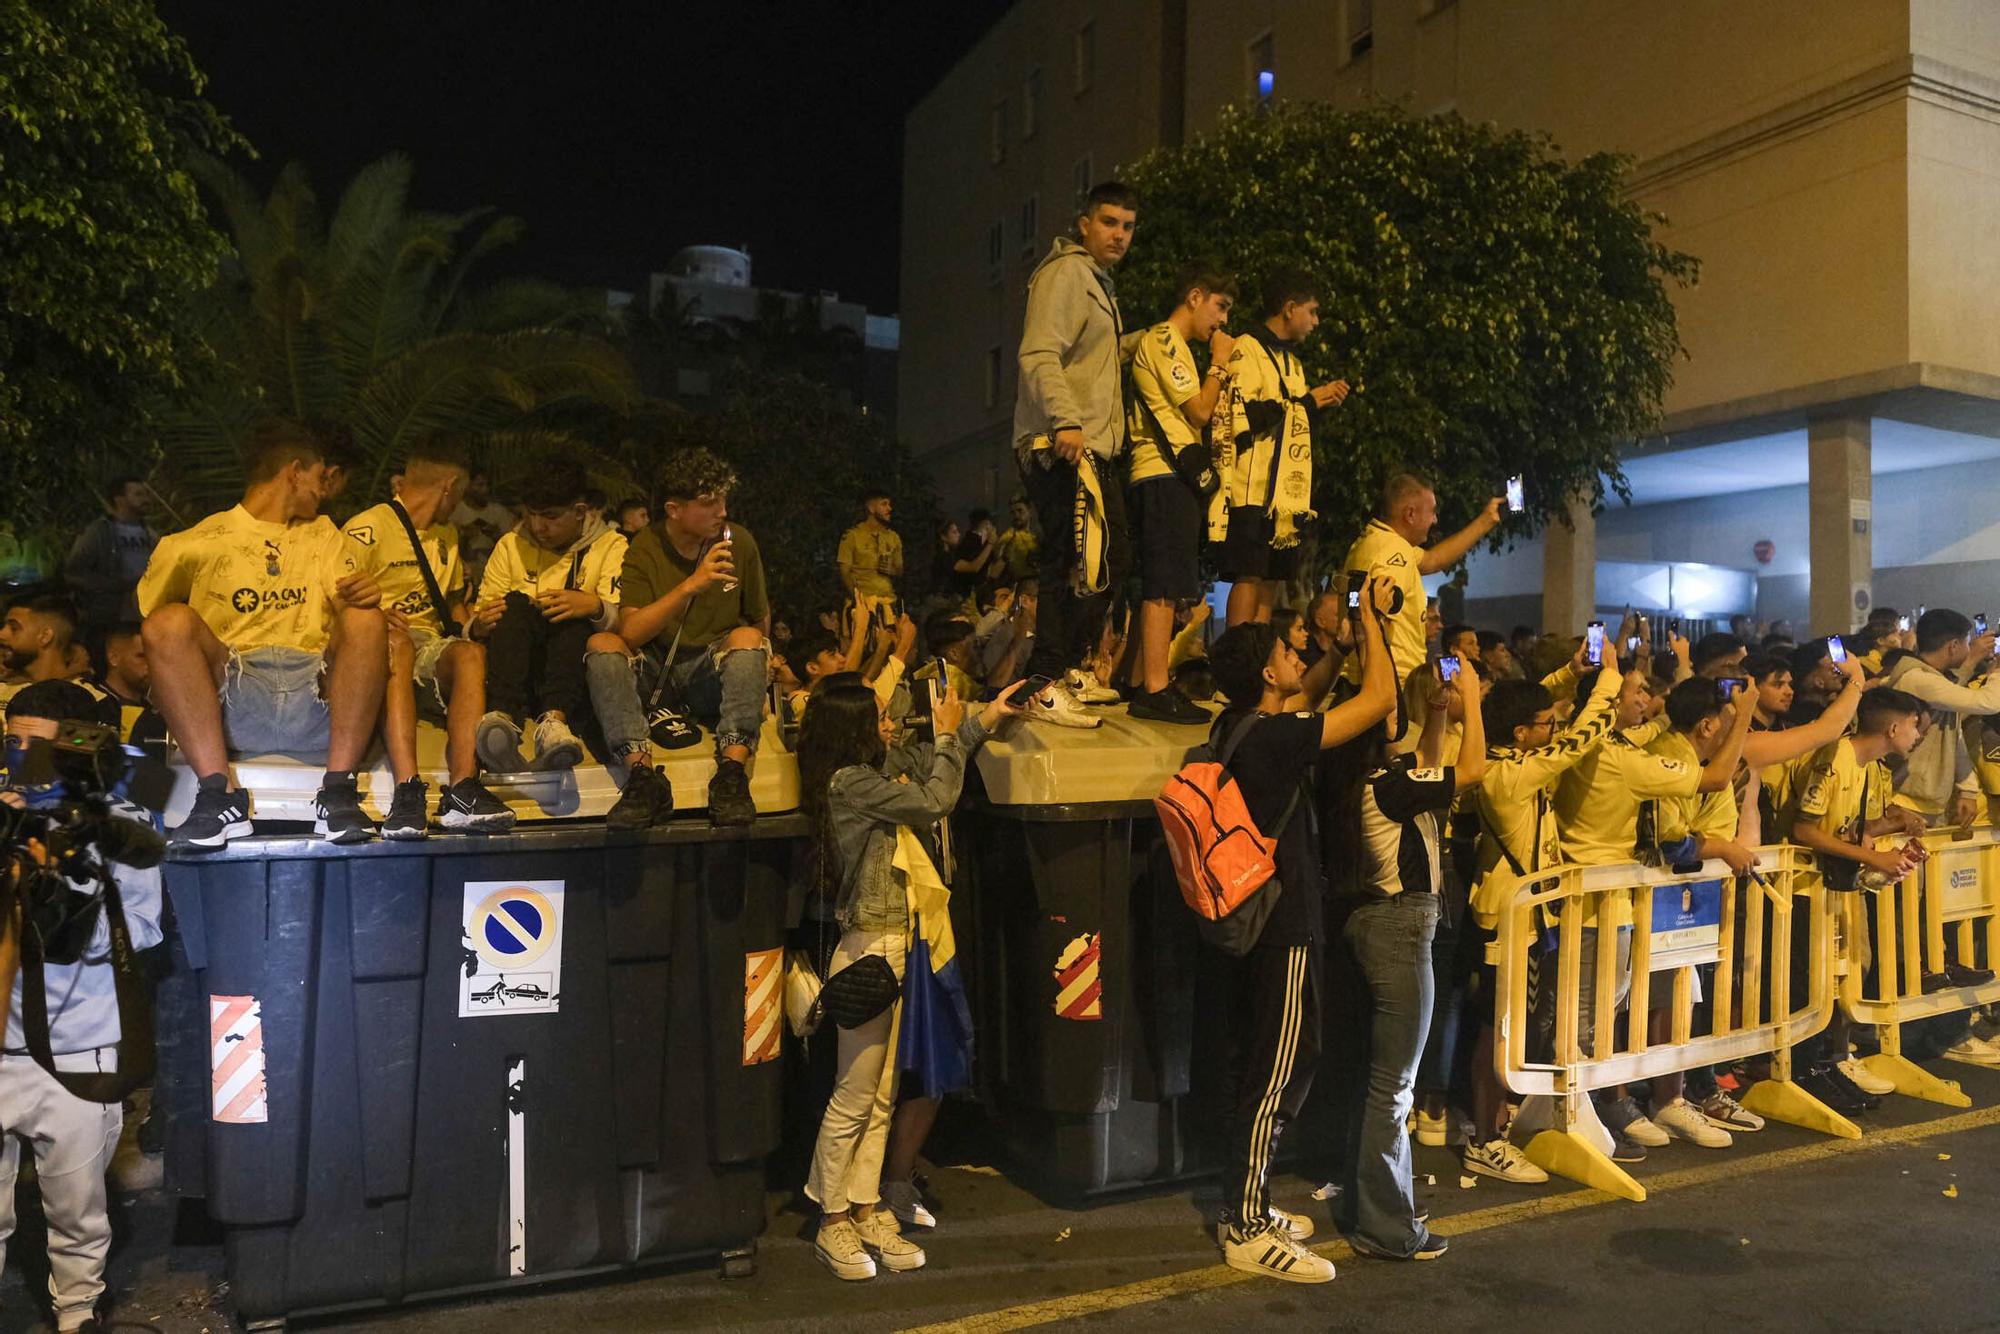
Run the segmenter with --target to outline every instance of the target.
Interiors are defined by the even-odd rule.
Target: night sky
[[[415,158],[415,205],[448,212],[488,204],[523,217],[529,237],[495,272],[532,273],[570,284],[633,287],[687,243],[749,244],[759,285],[834,290],[884,313],[896,309],[903,117],[1008,6],[1007,0],[858,4],[568,0],[521,3],[343,0],[324,5],[206,0],[159,0],[160,11],[211,79],[208,95],[261,154],[242,168],[262,188],[287,160],[305,161],[324,200],[359,166],[397,148]]]

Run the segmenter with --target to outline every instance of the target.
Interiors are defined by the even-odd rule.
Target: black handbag
[[[853,1029],[877,1017],[900,997],[903,985],[885,958],[879,955],[865,955],[827,979],[822,988],[815,1008],[820,1015],[831,1018],[838,1027]]]

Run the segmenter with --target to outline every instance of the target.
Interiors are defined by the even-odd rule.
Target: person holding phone
[[[732,466],[704,448],[678,450],[663,463],[659,487],[662,516],[635,541],[625,559],[620,584],[624,605],[614,630],[591,637],[586,665],[591,695],[616,770],[625,772],[624,790],[605,818],[612,828],[638,829],[670,820],[675,802],[665,775],[653,765],[650,715],[658,700],[684,711],[713,729],[716,767],[707,791],[710,822],[719,827],[747,826],[757,816],[747,773],[759,744],[768,675],[770,608],[759,548],[748,528],[730,519],[727,503],[738,482]]]
[[[1916,622],[1917,651],[1897,659],[1882,676],[1884,684],[1917,697],[1932,709],[1932,725],[1908,759],[1894,800],[1923,816],[1928,825],[1969,825],[1979,813],[1980,788],[1962,726],[1965,719],[2000,714],[2000,672],[1992,672],[1995,644],[1994,632],[1979,633],[1972,618],[1949,608],[1931,608]]]

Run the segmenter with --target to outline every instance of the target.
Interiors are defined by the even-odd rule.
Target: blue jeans
[[[1354,907],[1342,927],[1343,937],[1370,995],[1369,1070],[1360,1115],[1350,1122],[1351,1161],[1343,1202],[1354,1238],[1368,1248],[1393,1257],[1408,1257],[1427,1236],[1415,1220],[1411,1153],[1405,1124],[1413,1105],[1414,1078],[1429,1029],[1434,995],[1431,948],[1440,908],[1435,894],[1407,891],[1389,898],[1371,899]]]
[[[719,640],[706,648],[682,653],[667,670],[668,681],[659,698],[663,705],[679,707],[714,730],[717,754],[730,745],[742,745],[754,754],[758,746],[768,674],[768,648],[723,649]],[[616,756],[649,747],[648,715],[662,668],[659,659],[647,653],[629,656],[619,652],[591,652],[585,661],[590,696],[610,754]]]
[[[230,653],[219,692],[225,735],[230,751],[243,755],[282,753],[298,757],[323,758],[330,741],[330,711],[321,693],[321,677],[327,664],[320,653],[282,646],[264,646]]]

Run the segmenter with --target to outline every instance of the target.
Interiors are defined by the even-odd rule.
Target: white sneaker
[[[1733,1142],[1732,1134],[1715,1124],[1690,1102],[1683,1097],[1656,1111],[1650,1122],[1668,1136],[1688,1141],[1701,1147],[1718,1149],[1729,1147]],[[1632,1134],[1629,1126],[1626,1133]]]
[[[814,1250],[820,1261],[837,1277],[846,1281],[858,1281],[875,1278],[877,1271],[876,1262],[870,1255],[855,1224],[849,1218],[823,1222],[819,1228]]]
[[[1267,1213],[1274,1226],[1296,1241],[1302,1243],[1310,1239],[1314,1234],[1315,1226],[1310,1217],[1281,1209],[1274,1206],[1267,1206]]]
[[[1965,1039],[1942,1053],[1945,1058],[1986,1067],[2000,1067],[2000,1049],[1975,1036],[1968,1035]]]
[[[1717,1088],[1697,1107],[1702,1115],[1720,1129],[1733,1132],[1754,1132],[1764,1130],[1766,1123],[1764,1118],[1746,1109],[1726,1091]]]
[[[1053,683],[1030,701],[1026,705],[1029,718],[1057,726],[1081,729],[1098,728],[1103,718],[1086,712],[1082,704],[1060,683]]]
[[[1521,1149],[1503,1136],[1483,1144],[1467,1144],[1462,1155],[1463,1164],[1468,1172],[1518,1184],[1536,1184],[1548,1181],[1547,1172],[1527,1159]]]
[[[1087,705],[1115,703],[1121,698],[1118,691],[1100,683],[1094,674],[1072,668],[1064,675],[1063,684],[1080,703]]]
[[[1438,1147],[1446,1145],[1449,1121],[1446,1115],[1433,1116],[1420,1110],[1415,1113],[1415,1139],[1418,1144],[1427,1146]]]
[[[866,1249],[874,1255],[879,1266],[893,1272],[907,1272],[922,1268],[926,1262],[926,1255],[922,1249],[902,1236],[896,1219],[891,1212],[878,1208],[864,1219],[856,1220],[852,1225]]]
[[[1233,1269],[1295,1283],[1323,1283],[1335,1278],[1335,1268],[1331,1261],[1307,1249],[1284,1232],[1282,1228],[1274,1227],[1247,1239],[1225,1239],[1223,1247],[1226,1264]]]
[[[1646,1147],[1665,1147],[1670,1141],[1669,1133],[1653,1120],[1644,1115],[1640,1115],[1624,1127],[1622,1132],[1629,1140]]]
[[[1836,1064],[1839,1072],[1864,1092],[1871,1095],[1882,1096],[1896,1092],[1896,1084],[1870,1071],[1860,1059],[1850,1056]]]
[[[881,1184],[882,1206],[890,1210],[902,1226],[931,1229],[937,1226],[937,1219],[926,1206],[914,1182],[885,1180]]]
[[[487,771],[497,773],[517,773],[527,770],[527,763],[520,754],[521,728],[509,715],[498,711],[490,711],[482,716],[476,730],[475,750],[480,763]]]
[[[535,756],[530,765],[531,770],[543,772],[571,769],[583,758],[583,744],[562,719],[545,714],[537,722],[535,730]]]

